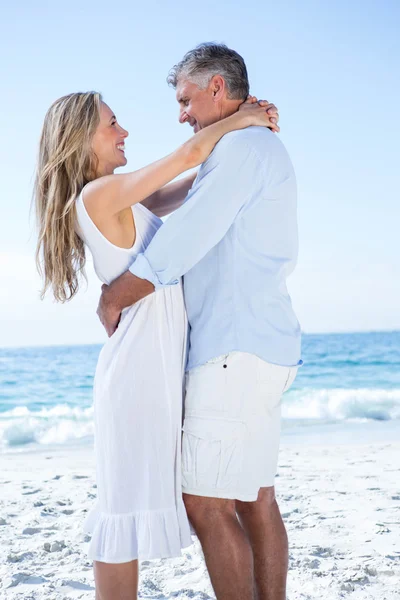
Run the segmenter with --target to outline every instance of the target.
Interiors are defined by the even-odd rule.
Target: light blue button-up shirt
[[[202,166],[185,202],[160,228],[143,254],[138,255],[130,270],[137,277],[151,281],[156,289],[162,286],[176,284],[184,275],[184,295],[190,328],[189,353],[187,369],[202,365],[210,359],[234,350],[251,353],[270,363],[294,367],[300,362],[301,331],[286,286],[286,278],[294,269],[298,252],[296,180],[290,158],[277,135],[263,127],[251,127],[225,135]]]

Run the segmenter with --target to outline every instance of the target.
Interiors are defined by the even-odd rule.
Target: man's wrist
[[[126,271],[111,283],[103,292],[103,300],[105,309],[117,313],[121,313],[123,309],[133,305],[144,297],[154,292],[156,287],[149,281],[138,277],[129,271]]]
[[[114,289],[115,285],[113,281],[103,292],[103,302],[106,309],[111,310],[117,312],[122,312],[122,308],[118,300],[118,295]]]

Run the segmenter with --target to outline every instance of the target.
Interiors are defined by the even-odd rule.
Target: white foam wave
[[[391,420],[400,419],[400,389],[387,390],[383,389],[337,389],[323,389],[317,390],[307,389],[290,392],[283,400],[283,418],[290,420],[342,421],[358,419],[375,420]]]
[[[389,390],[379,389],[334,389],[314,389],[292,390],[283,399],[283,418],[288,421],[308,421],[322,422],[364,420],[393,420],[400,419],[400,389]],[[87,438],[92,438],[94,434],[93,406],[82,408],[61,404],[51,407],[44,407],[39,411],[32,411],[25,406],[16,407],[6,412],[0,414],[0,449],[31,444],[62,444]]]
[[[83,408],[64,405],[57,405],[51,408],[43,408],[39,411],[30,411],[26,406],[16,407],[9,411],[0,414],[0,447],[25,445],[30,443],[43,444],[62,444],[70,441],[77,440],[93,435],[94,431],[93,416],[93,407]]]

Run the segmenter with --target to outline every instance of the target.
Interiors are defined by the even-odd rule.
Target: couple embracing
[[[44,280],[44,292],[50,286],[56,299],[63,302],[76,295],[85,262],[85,248],[89,248],[98,277],[105,283],[97,312],[110,337],[99,355],[94,385],[95,450],[98,498],[83,526],[92,535],[88,555],[94,562],[97,600],[136,600],[138,587],[138,560],[174,557],[192,543],[190,523],[200,541],[216,597],[221,600],[285,600],[288,556],[287,537],[274,493],[280,433],[281,397],[294,381],[300,361],[300,328],[285,284],[295,265],[297,252],[296,178],[288,154],[275,133],[279,131],[276,107],[249,95],[247,70],[241,55],[223,45],[206,43],[187,53],[169,74],[168,82],[175,88],[180,110],[179,122],[189,124],[196,134],[171,154],[135,172],[114,175],[114,170],[125,165],[125,140],[128,135],[98,92],[74,93],[55,101],[46,115],[41,138],[35,192],[39,234],[37,257]],[[197,174],[173,182],[180,174],[201,164]]]

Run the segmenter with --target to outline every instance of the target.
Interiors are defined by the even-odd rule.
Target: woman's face
[[[116,168],[121,167],[127,164],[127,160],[125,156],[125,148],[124,139],[128,136],[128,132],[119,125],[114,114],[106,104],[102,102],[100,112],[100,121],[92,140],[92,149],[96,155],[98,160],[98,175],[102,176],[113,173]]]

